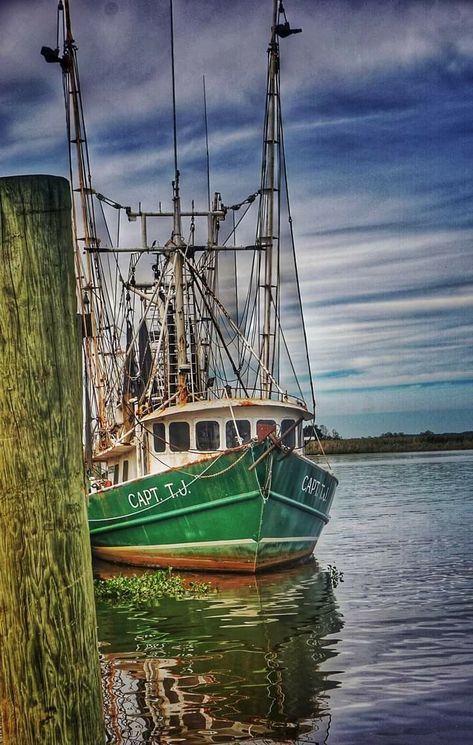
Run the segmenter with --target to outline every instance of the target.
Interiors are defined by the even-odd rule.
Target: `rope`
[[[205,475],[201,474],[200,478],[213,478],[221,475],[229,471],[241,461],[249,451],[250,448],[245,446],[245,448],[240,457],[232,464],[231,464],[217,473],[213,474]],[[219,458],[212,462],[216,463]]]
[[[243,444],[242,438],[240,436],[236,421],[232,404],[231,405],[230,400],[231,400],[225,387],[224,392],[225,390],[225,395],[228,400],[230,412],[232,417],[233,423],[235,430],[237,440],[239,445]]]
[[[273,457],[272,457],[267,460],[266,476],[264,485],[261,489],[261,493],[263,498],[263,502],[265,503],[269,500],[272,478]]]
[[[331,473],[333,473],[333,469],[329,460],[325,452],[320,439],[316,428],[314,424],[313,430],[315,433],[316,439],[326,463]]]
[[[246,447],[240,457],[228,466],[215,474],[205,475],[207,471],[211,469],[214,464],[226,453],[222,453],[214,460],[200,473],[195,476],[184,471],[177,471],[180,473],[193,477],[189,482],[185,484],[187,491],[191,485],[201,479],[218,477],[229,471],[239,463],[246,455],[249,451],[249,447]],[[119,520],[138,515],[156,507],[156,505],[152,504],[145,508],[128,514],[104,518],[89,518],[89,522],[101,522],[104,520],[110,521],[115,520]],[[179,495],[179,488],[176,492],[172,492],[166,497],[160,500],[159,505],[160,505]],[[178,469],[173,469],[175,473]]]
[[[204,294],[208,294],[223,314],[231,327],[236,333],[245,347],[258,361],[260,365],[276,388],[280,394],[284,395],[284,391],[280,387],[267,368],[262,363],[259,356],[252,347],[240,330],[232,320],[225,308],[216,295],[212,291],[205,281],[203,277],[199,277],[189,263],[185,255],[184,258],[190,269],[203,300],[206,304],[209,312],[213,315]],[[245,387],[241,380],[239,372],[235,367],[232,358],[231,360],[232,367],[246,393]],[[224,351],[227,351],[226,346]]]

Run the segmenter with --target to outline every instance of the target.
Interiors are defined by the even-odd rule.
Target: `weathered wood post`
[[[82,447],[82,401],[80,343],[77,321],[69,187],[66,179],[50,176],[21,176],[0,179],[0,643],[0,694],[4,745],[97,745],[105,740],[104,732],[91,565],[85,504]]]

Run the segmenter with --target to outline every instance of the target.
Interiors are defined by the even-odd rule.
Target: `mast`
[[[174,40],[173,13],[173,2],[170,0],[171,63],[172,73],[173,130],[174,158],[173,207],[173,229],[171,239],[175,252],[174,274],[175,288],[175,322],[177,345],[177,365],[178,399],[179,403],[185,403],[188,397],[187,382],[187,374],[190,368],[187,356],[186,323],[184,304],[184,286],[183,278],[184,258],[183,254],[186,248],[182,235],[180,194],[179,187],[179,176],[177,152],[176,90],[175,79]]]
[[[175,252],[174,271],[175,295],[175,323],[177,347],[177,365],[178,399],[179,403],[186,403],[188,394],[187,385],[187,374],[189,370],[189,365],[187,355],[186,322],[184,303],[184,284],[183,277],[184,259],[183,252],[186,248],[181,232],[181,220],[179,186],[179,172],[176,170],[176,179],[173,183],[174,194],[173,199],[174,210],[173,229],[171,240]]]
[[[68,124],[69,147],[75,145],[78,184],[77,188],[80,198],[82,225],[84,233],[83,239],[85,250],[85,274],[83,270],[79,244],[77,220],[75,204],[73,199],[73,215],[76,237],[76,258],[79,300],[83,318],[86,376],[90,378],[95,391],[96,414],[101,443],[105,446],[109,446],[109,441],[104,391],[105,373],[102,368],[97,315],[95,305],[93,257],[93,251],[99,249],[99,241],[96,234],[92,187],[78,73],[76,47],[72,32],[69,0],[60,0],[58,12],[64,10],[65,35],[64,40],[64,53],[61,62],[65,82],[66,108],[69,101]],[[91,424],[90,411],[86,416],[86,421]],[[91,440],[91,433],[86,432],[86,440]],[[71,177],[72,175],[72,159],[70,150]],[[89,395],[87,399],[90,407]]]
[[[293,34],[300,33],[302,29],[291,29],[281,0],[273,0],[273,7],[271,37],[268,49],[268,70],[261,185],[260,194],[260,205],[257,242],[264,252],[263,285],[263,326],[261,348],[261,368],[262,396],[270,399],[274,380],[274,369],[276,353],[276,329],[278,314],[278,292],[277,294],[280,220],[279,216],[280,198],[279,187],[281,171],[281,145],[280,136],[281,120],[279,74],[279,37],[284,38]],[[281,14],[285,23],[280,23]]]
[[[57,15],[57,33],[56,48],[42,47],[41,52],[47,63],[60,63],[62,69],[68,139],[70,180],[72,191],[72,212],[75,237],[75,257],[79,308],[83,322],[83,342],[85,373],[84,380],[89,382],[93,396],[85,395],[85,405],[94,409],[93,419],[90,411],[86,413],[86,428],[95,420],[101,447],[108,447],[110,443],[111,418],[107,409],[111,400],[106,389],[107,365],[103,330],[110,327],[109,312],[102,297],[102,282],[101,271],[97,257],[100,250],[100,241],[97,236],[93,200],[94,192],[92,185],[77,61],[77,50],[72,32],[69,0],[59,0]],[[86,432],[86,453],[91,453],[92,431]],[[75,193],[79,193],[80,205],[80,221],[75,200]],[[78,221],[82,223],[83,237],[79,238]],[[60,31],[62,35],[63,52],[60,57]],[[83,260],[80,242],[85,250],[85,260]],[[91,466],[90,454],[87,459]],[[75,151],[75,164],[73,156]]]
[[[266,113],[264,137],[263,172],[262,176],[261,195],[262,224],[260,223],[261,233],[259,237],[261,246],[264,250],[264,274],[263,327],[261,357],[263,365],[262,378],[262,392],[264,397],[270,397],[272,381],[268,371],[272,372],[272,353],[275,342],[275,332],[274,328],[275,312],[273,290],[275,286],[274,275],[274,245],[275,241],[274,230],[275,195],[275,152],[277,144],[276,128],[278,108],[278,89],[277,82],[279,63],[279,47],[276,32],[278,13],[278,0],[273,0],[273,12],[271,38],[268,50],[268,71]]]

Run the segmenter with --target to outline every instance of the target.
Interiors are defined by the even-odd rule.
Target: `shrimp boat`
[[[269,44],[261,170],[250,194],[231,206],[225,205],[221,192],[206,195],[206,206],[182,206],[178,162],[172,4],[170,10],[174,144],[174,177],[168,191],[170,208],[149,210],[125,207],[95,191],[91,181],[75,43],[72,35],[69,2],[59,3],[58,29],[63,27],[63,50],[42,48],[47,62],[59,62],[63,70],[76,232],[78,297],[82,318],[84,362],[85,458],[89,482],[88,511],[92,552],[101,559],[130,565],[170,567],[192,570],[254,572],[299,561],[311,555],[328,517],[337,482],[329,467],[323,467],[303,455],[303,425],[314,418],[315,405],[299,287],[286,178],[279,81],[280,40],[300,31],[289,26],[282,3],[274,0]],[[100,223],[107,211],[124,216],[140,236],[130,247],[119,246]]]

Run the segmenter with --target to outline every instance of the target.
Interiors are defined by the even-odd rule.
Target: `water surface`
[[[471,554],[473,452],[353,456],[331,458],[340,483],[330,522],[325,528],[314,561],[305,566],[258,577],[219,579],[219,592],[203,600],[164,600],[148,609],[116,608],[101,604],[98,611],[109,743],[121,744],[178,742],[199,743],[240,741],[329,743],[335,745],[382,743],[394,745],[471,742],[473,718],[470,712],[473,687],[473,576]],[[330,566],[345,574],[340,584]]]

